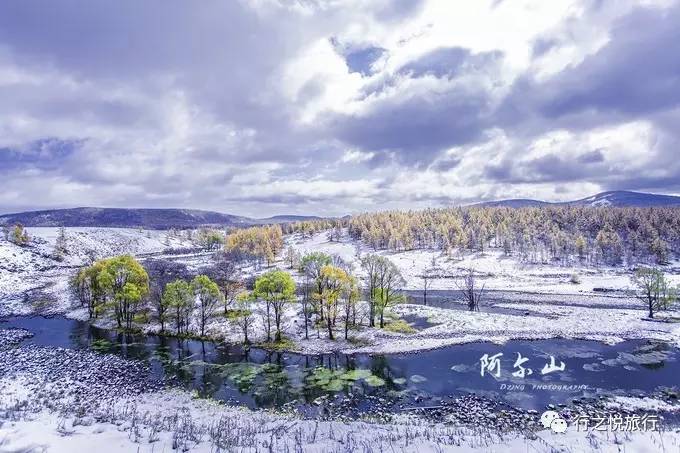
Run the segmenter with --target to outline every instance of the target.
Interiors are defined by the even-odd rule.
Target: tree
[[[266,260],[267,264],[271,264],[283,246],[283,242],[282,231],[280,225],[270,225],[272,226],[254,227],[235,230],[228,235],[226,241],[226,250],[230,252],[237,252],[256,259],[259,267],[262,260]]]
[[[196,298],[197,307],[200,332],[201,337],[205,337],[205,328],[209,320],[213,317],[216,310],[223,301],[224,297],[216,283],[211,280],[207,275],[197,275],[192,281],[191,286],[193,293]]]
[[[130,255],[125,255],[103,260],[101,269],[97,277],[98,283],[106,296],[107,306],[113,309],[114,315],[119,328],[131,329],[136,316],[140,314],[144,306],[144,299],[149,291],[149,280],[148,275],[144,268]]]
[[[305,339],[309,339],[308,334],[308,328],[310,312],[310,303],[312,299],[311,288],[311,277],[307,273],[303,273],[303,294],[301,302],[304,325]]]
[[[348,338],[348,332],[350,324],[354,324],[356,304],[360,296],[360,294],[357,279],[349,275],[343,289],[343,314],[345,330],[344,331],[344,337],[346,341]]]
[[[164,299],[164,293],[166,286],[171,282],[180,279],[185,279],[189,277],[189,273],[186,265],[175,261],[160,259],[153,259],[145,262],[144,266],[149,276],[150,283],[149,298],[156,317],[161,326],[161,332],[165,332],[165,326],[171,315],[169,308]]]
[[[289,268],[292,269],[294,268],[299,260],[299,255],[296,251],[292,246],[289,246],[286,251],[286,253],[284,257],[284,261],[287,263]]]
[[[295,299],[295,283],[290,274],[284,271],[278,270],[273,270],[264,274],[256,280],[255,285],[254,294],[265,301],[266,306],[267,336],[267,341],[271,341],[271,310],[273,309],[274,318],[276,329],[275,341],[279,342],[282,338],[281,331],[281,321],[285,304]]]
[[[599,249],[603,261],[608,264],[619,264],[623,253],[623,248],[621,239],[618,233],[608,224],[599,231],[596,237],[596,243]]]
[[[250,344],[248,333],[253,322],[253,316],[252,305],[254,298],[251,292],[246,291],[239,294],[236,298],[236,314],[235,319],[244,336],[244,344]]]
[[[462,294],[468,305],[469,311],[479,311],[479,307],[483,294],[485,285],[483,284],[480,289],[477,284],[477,281],[474,269],[469,268],[465,273],[461,275],[455,283],[459,290]]]
[[[55,242],[54,253],[55,258],[59,261],[63,260],[65,255],[68,254],[67,243],[67,239],[66,232],[64,227],[59,227],[58,234]]]
[[[104,302],[105,294],[98,281],[98,276],[103,267],[103,263],[99,262],[81,269],[74,277],[71,281],[71,287],[82,306],[86,306],[88,310],[88,316],[90,320],[97,317],[100,305]]]
[[[668,263],[668,247],[667,243],[663,240],[656,236],[652,241],[650,245],[650,253],[655,257],[656,263],[662,265]]]
[[[424,305],[427,305],[427,294],[432,280],[436,278],[443,271],[437,265],[434,255],[432,258],[431,265],[425,269],[421,277],[423,281],[423,299]]]
[[[194,296],[190,284],[181,278],[167,284],[163,293],[162,302],[168,311],[169,318],[174,320],[177,335],[182,335],[184,329],[184,334],[188,333],[188,328],[192,311],[193,311]]]
[[[314,288],[311,295],[308,295],[308,300],[318,302],[319,298],[314,296],[321,293],[322,289],[321,274],[321,270],[323,267],[332,263],[332,259],[330,255],[320,252],[312,252],[303,256],[300,262],[300,270],[309,280],[314,286]],[[323,304],[319,303],[315,308],[317,313],[320,318],[323,318]],[[304,322],[308,322],[306,318]]]
[[[379,271],[379,266],[381,258],[380,255],[370,254],[361,259],[361,266],[366,275],[367,288],[368,292],[369,312],[369,326],[371,327],[375,326],[375,318],[376,310],[374,297],[377,286]]]
[[[580,235],[576,238],[575,243],[575,247],[580,261],[584,260],[586,255],[587,245],[586,239],[582,236],[584,235]]]
[[[197,239],[200,246],[208,250],[216,250],[220,248],[225,242],[225,238],[223,234],[216,230],[203,228],[199,230]]]
[[[324,313],[323,318],[326,324],[329,339],[334,340],[333,327],[337,314],[338,301],[344,289],[348,283],[348,276],[346,272],[338,267],[330,265],[326,265],[321,268],[320,273],[321,291],[315,295],[324,309]]]
[[[14,228],[10,236],[10,241],[17,245],[22,246],[26,245],[30,239],[25,229],[21,223],[17,223]]]
[[[235,260],[232,254],[225,252],[218,252],[213,257],[213,264],[203,272],[210,277],[215,282],[219,285],[224,295],[224,315],[228,313],[229,306],[233,304],[239,292],[243,289],[244,285],[238,278],[238,270],[234,262]]]
[[[384,313],[386,308],[403,300],[399,292],[401,288],[405,283],[404,279],[396,265],[387,258],[380,256],[377,261],[377,274],[376,285],[374,291],[373,299],[375,304],[375,309],[380,319],[380,328],[384,328]]]
[[[637,297],[647,306],[649,318],[653,318],[656,311],[667,308],[677,297],[677,292],[671,288],[670,283],[665,277],[663,272],[659,269],[655,268],[642,267],[637,269],[632,279],[637,288]]]

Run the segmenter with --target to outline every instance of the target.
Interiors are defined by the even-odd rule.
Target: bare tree
[[[209,276],[213,281],[217,283],[224,295],[224,314],[227,315],[229,307],[233,305],[237,295],[244,289],[243,283],[239,279],[239,272],[235,262],[234,254],[227,252],[218,252],[213,257],[213,264],[202,272]]]
[[[485,284],[483,284],[478,288],[477,278],[474,269],[469,268],[457,279],[453,281],[467,302],[470,311],[479,311],[479,306],[484,292]]]
[[[423,281],[423,301],[424,305],[427,305],[427,300],[428,290],[431,284],[431,281],[436,278],[442,273],[442,269],[437,266],[436,259],[435,257],[432,257],[431,265],[423,271],[423,274],[419,276]]]
[[[375,302],[374,298],[378,280],[378,270],[380,259],[379,255],[371,254],[364,257],[361,261],[361,266],[366,275],[367,289],[367,297],[369,304],[369,327],[375,327]]]
[[[177,279],[184,279],[189,277],[189,272],[185,264],[163,259],[154,259],[145,261],[144,266],[149,276],[150,282],[150,286],[149,299],[157,318],[161,325],[161,332],[165,332],[165,324],[169,315],[167,306],[163,301],[163,295],[167,284]]]

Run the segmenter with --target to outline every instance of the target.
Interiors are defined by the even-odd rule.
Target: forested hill
[[[182,228],[212,225],[217,226],[230,226],[249,225],[254,223],[252,219],[216,212],[185,209],[136,209],[114,208],[84,208],[60,209],[36,211],[0,215],[0,224],[12,224],[19,223],[31,227],[54,226],[81,227],[140,227],[156,229],[171,228]]]
[[[643,207],[666,206],[680,206],[680,196],[674,196],[627,191],[608,191],[578,200],[562,202],[551,202],[529,199],[510,199],[478,203],[474,206],[489,207],[508,207],[513,208],[568,205],[575,206],[601,206],[624,207]]]

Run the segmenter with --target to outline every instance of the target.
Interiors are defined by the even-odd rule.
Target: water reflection
[[[28,343],[70,348],[91,349],[103,353],[112,353],[149,362],[154,377],[179,384],[204,396],[242,404],[251,407],[278,407],[288,404],[313,408],[318,397],[348,395],[360,400],[367,395],[386,397],[408,406],[437,404],[440,400],[472,392],[529,409],[542,409],[547,403],[560,404],[573,398],[603,394],[651,392],[660,387],[676,387],[680,366],[678,349],[665,344],[640,341],[629,341],[612,346],[590,341],[567,340],[511,341],[502,346],[486,343],[467,344],[413,354],[379,355],[359,354],[355,355],[333,354],[309,355],[296,354],[166,337],[126,335],[93,327],[86,323],[63,318],[18,317],[7,320],[1,327],[21,327],[35,333]],[[480,356],[502,352],[500,377],[480,374]],[[511,376],[517,352],[531,360],[525,364],[535,372],[522,379]],[[538,372],[551,355],[566,363],[566,371],[545,375]],[[567,386],[567,390],[557,390],[549,385]]]

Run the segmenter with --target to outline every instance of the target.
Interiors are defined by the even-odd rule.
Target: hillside
[[[474,206],[489,207],[508,207],[512,208],[535,207],[550,205],[602,206],[621,207],[644,207],[667,206],[680,206],[680,196],[645,193],[629,191],[607,191],[585,198],[573,201],[559,202],[552,202],[530,199],[511,199],[483,202],[475,204]]]
[[[208,211],[184,209],[134,209],[112,208],[84,208],[61,209],[26,212],[0,215],[0,224],[12,224],[19,223],[31,227],[51,227],[55,226],[78,227],[118,227],[122,228],[139,227],[155,229],[173,228],[185,228],[211,225],[220,226],[233,226],[248,225],[256,223],[248,218]]]

